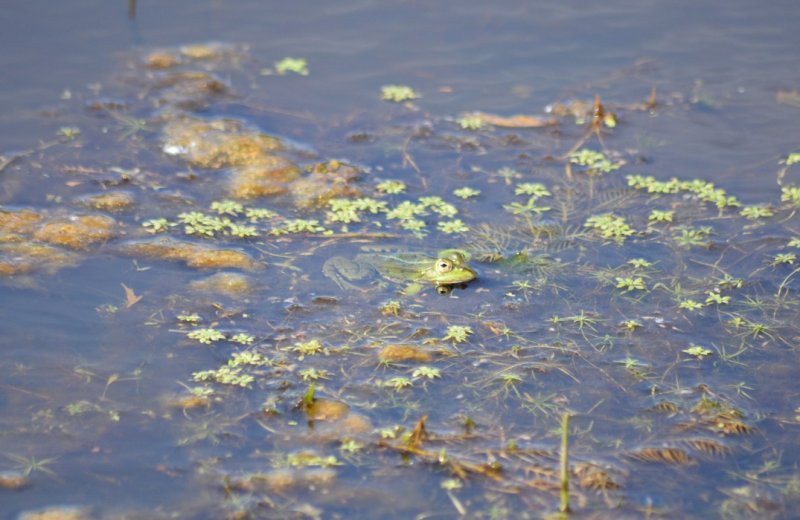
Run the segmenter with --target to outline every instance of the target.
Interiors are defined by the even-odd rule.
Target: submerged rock
[[[211,406],[211,398],[207,396],[188,394],[164,394],[158,400],[165,409],[176,409],[189,410],[199,408],[207,408]]]
[[[57,217],[49,219],[34,232],[33,237],[44,242],[64,246],[73,249],[85,249],[90,245],[95,243],[109,240],[115,236],[116,221],[111,217],[100,215],[70,215],[62,217]]]
[[[289,191],[289,184],[297,178],[300,172],[297,166],[284,158],[272,155],[268,156],[264,155],[251,164],[235,168],[232,172],[229,184],[229,195],[235,198],[248,199],[284,194]]]
[[[305,410],[309,419],[317,421],[336,421],[344,417],[349,411],[349,407],[344,403],[326,399],[317,399]]]
[[[166,154],[179,157],[194,167],[214,169],[237,166],[258,165],[269,161],[272,152],[283,148],[280,140],[249,128],[239,121],[228,119],[203,120],[186,116],[170,121],[163,130],[162,149]]]
[[[260,490],[269,491],[284,490],[290,488],[326,485],[331,483],[337,478],[337,472],[329,468],[286,468],[273,470],[265,473],[255,473],[231,480],[231,485],[236,489],[244,491],[253,491]]]
[[[184,45],[178,49],[182,57],[192,60],[211,60],[226,59],[242,57],[247,48],[245,46],[229,44],[218,42],[203,43]]]
[[[43,270],[52,273],[62,268],[77,265],[80,259],[76,254],[53,246],[29,241],[0,244],[0,276],[10,276],[28,273],[37,270]]]
[[[174,67],[180,64],[180,59],[176,54],[164,51],[155,51],[144,57],[144,63],[147,68],[158,70],[161,69],[166,69]]]
[[[416,346],[407,344],[390,344],[383,347],[378,354],[378,358],[383,362],[401,362],[406,361],[427,362],[432,359],[431,354]]]
[[[40,213],[29,209],[17,210],[19,211],[9,210],[0,210],[0,242],[6,242],[17,241],[22,238],[17,235],[31,235],[43,217]]]
[[[128,242],[120,247],[120,251],[126,255],[177,261],[183,261],[188,267],[198,269],[211,269],[234,268],[246,270],[256,270],[262,267],[261,263],[255,261],[245,252],[233,249],[224,249],[190,242],[158,237],[154,239]]]
[[[91,514],[91,509],[87,506],[62,505],[60,506],[51,506],[36,510],[24,511],[18,516],[18,520],[89,520],[95,517]]]
[[[237,273],[218,273],[208,277],[191,282],[190,287],[192,290],[220,294],[233,298],[241,297],[253,291],[253,282],[250,277]]]
[[[231,92],[231,88],[225,81],[210,73],[199,71],[188,71],[184,72],[170,72],[164,75],[156,82],[148,87],[153,90],[152,101],[156,106],[167,107],[174,107],[186,110],[197,110],[206,107],[216,98],[226,95]]]
[[[207,62],[213,60],[234,60],[244,58],[247,48],[241,45],[236,45],[217,42],[209,42],[182,46],[177,49],[160,49],[152,51],[143,57],[145,67],[155,70],[167,69],[195,62]]]
[[[330,199],[341,197],[357,197],[362,195],[361,191],[351,184],[361,175],[361,171],[356,167],[336,160],[315,165],[309,174],[300,178],[291,185],[290,190],[296,206],[306,209],[325,207]]]
[[[131,193],[123,191],[111,191],[93,195],[85,195],[77,198],[75,202],[85,207],[112,212],[120,212],[129,209],[135,202],[135,198]]]
[[[31,484],[30,478],[20,471],[2,471],[0,474],[0,489],[15,490],[23,489]]]

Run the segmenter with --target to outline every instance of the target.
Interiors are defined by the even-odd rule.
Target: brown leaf
[[[479,112],[475,114],[480,117],[482,121],[490,125],[508,128],[536,128],[548,126],[552,126],[557,124],[557,120],[553,118],[544,118],[536,116],[518,115],[507,117]]]
[[[427,438],[426,423],[427,419],[427,415],[421,417],[417,423],[412,431],[408,442],[410,446],[415,447],[420,447]]]
[[[727,446],[716,440],[704,438],[699,438],[695,439],[690,439],[686,441],[687,444],[696,450],[713,457],[722,457],[730,454],[732,450]]]
[[[135,294],[134,290],[130,288],[124,284],[121,284],[125,292],[126,296],[126,308],[130,308],[141,300],[143,296],[139,296]]]
[[[637,451],[628,453],[630,457],[643,461],[677,465],[691,464],[692,460],[688,454],[683,450],[679,448],[667,447],[661,448],[643,448]]]

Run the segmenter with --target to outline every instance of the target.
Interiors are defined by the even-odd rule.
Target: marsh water
[[[4,8],[0,115],[0,518],[795,518],[800,510],[798,339],[800,335],[800,74],[797,67],[799,11],[794,2],[482,2],[74,1],[13,2]],[[327,277],[330,258],[417,253],[433,258],[443,249],[461,249],[478,278],[455,287],[424,283],[418,292],[377,272],[343,281]],[[560,469],[563,436],[569,440],[566,475]]]

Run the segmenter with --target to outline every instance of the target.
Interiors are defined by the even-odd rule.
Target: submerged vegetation
[[[800,421],[794,396],[793,373],[798,310],[797,225],[800,188],[791,184],[800,156],[790,150],[774,161],[775,186],[768,200],[752,200],[701,178],[678,178],[643,159],[630,134],[640,117],[679,116],[687,104],[647,102],[607,107],[600,100],[557,103],[545,115],[440,114],[416,112],[425,99],[407,85],[383,86],[381,113],[367,130],[341,122],[351,139],[300,146],[296,138],[268,135],[255,121],[231,116],[220,101],[246,85],[216,79],[217,72],[235,79],[246,61],[242,47],[213,44],[158,50],[136,60],[144,82],[123,107],[97,100],[75,125],[60,129],[55,146],[69,147],[81,164],[65,165],[42,150],[36,161],[19,160],[8,172],[29,183],[46,166],[67,178],[64,190],[0,208],[0,277],[19,284],[29,275],[45,280],[61,268],[107,262],[125,283],[91,311],[108,340],[69,370],[6,364],[4,384],[19,398],[24,414],[6,415],[0,490],[37,487],[39,477],[57,478],[79,445],[105,457],[115,456],[106,443],[125,428],[146,436],[157,430],[159,442],[141,449],[148,468],[190,487],[197,508],[231,518],[298,515],[319,517],[386,501],[387,516],[459,515],[480,518],[517,518],[520,511],[650,516],[655,496],[663,516],[680,516],[687,500],[703,515],[731,517],[790,510],[799,503],[793,437]],[[325,279],[326,260],[392,245],[396,259],[409,251],[456,253],[476,270],[463,284],[427,283],[409,292],[391,276],[377,277],[359,288]],[[306,60],[286,57],[258,74],[260,81],[310,81]],[[68,456],[33,453],[31,434],[54,438]],[[102,124],[108,118],[141,121],[137,135]],[[691,490],[671,488],[689,465],[699,467]],[[120,155],[91,155],[110,138],[124,141]],[[355,492],[365,480],[376,482],[375,500]],[[38,386],[52,375],[69,397]],[[142,158],[136,169],[122,169],[127,153]],[[354,265],[353,278],[367,278],[364,265]],[[440,277],[457,267],[445,257]]]

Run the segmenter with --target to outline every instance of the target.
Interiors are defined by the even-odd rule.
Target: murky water
[[[791,2],[697,4],[616,1],[597,6],[346,1],[336,3],[170,2],[25,3],[5,9],[0,100],[0,282],[0,514],[11,518],[205,518],[540,518],[560,514],[562,420],[568,415],[569,518],[791,518],[800,504],[797,437],[798,242],[800,81],[796,69],[798,11]],[[457,258],[444,249],[462,249],[478,279],[451,287],[436,258]],[[395,261],[411,252],[413,268],[400,274]]]

